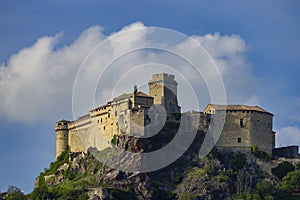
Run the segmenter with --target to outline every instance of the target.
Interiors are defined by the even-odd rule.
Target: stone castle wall
[[[272,153],[272,150],[275,146],[275,134],[272,130],[272,125],[273,115],[265,111],[256,111],[261,109],[257,107],[245,106],[235,106],[235,108],[229,106],[227,110],[223,110],[222,112],[225,112],[225,121],[223,129],[220,137],[217,143],[217,147],[222,148],[251,150],[252,145],[257,145],[261,151],[264,151],[268,153]],[[205,110],[205,113],[215,115],[217,115],[220,110],[216,109],[212,105],[208,105]]]
[[[250,131],[251,130],[250,115],[249,113],[235,112],[227,112],[226,114],[224,127],[223,128],[222,133],[217,143],[217,147],[221,147],[224,148],[228,147],[233,148],[250,148],[251,146]],[[241,127],[241,119],[243,119],[242,123],[243,123]]]
[[[99,151],[111,146],[111,139],[116,135],[144,136],[153,132],[158,132],[154,129],[161,126],[159,123],[152,127],[145,127],[151,121],[150,116],[151,115],[153,123],[165,121],[161,118],[170,116],[170,113],[180,112],[177,99],[177,83],[174,76],[162,73],[163,74],[154,74],[149,82],[149,96],[141,92],[139,94],[135,86],[132,94],[123,94],[104,105],[90,111],[87,115],[83,116],[72,122],[61,120],[56,123],[56,156],[58,157],[69,145],[72,152],[86,152],[89,147],[96,147]],[[252,145],[256,143],[261,151],[271,152],[275,144],[275,135],[272,129],[272,121],[273,115],[256,106],[241,106],[231,105],[230,109],[223,110],[226,117],[222,119],[225,123],[223,129],[216,146],[220,148],[235,149],[245,149],[250,150]],[[211,116],[218,114],[219,110],[215,108],[212,104],[209,104],[204,111],[203,117],[202,117],[199,124],[207,124],[207,119]],[[165,114],[160,113],[159,117],[150,109],[153,104],[157,104],[167,109]],[[212,136],[212,142],[216,142],[214,136]],[[154,121],[160,117],[162,120]],[[214,105],[220,107],[221,105]]]
[[[275,134],[272,130],[272,120],[273,116],[272,115],[259,112],[255,112],[251,113],[251,134],[250,132],[251,138],[251,144],[255,144],[259,146],[259,150],[264,151],[270,153],[272,153],[272,149],[275,148]]]

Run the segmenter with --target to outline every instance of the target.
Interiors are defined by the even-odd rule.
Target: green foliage
[[[272,168],[272,173],[281,179],[286,175],[287,175],[287,173],[295,170],[295,167],[290,163],[286,161],[285,161],[281,163],[277,166],[278,167]]]
[[[181,119],[181,113],[172,113],[173,118],[178,121]]]
[[[54,174],[57,170],[59,167],[60,166],[64,164],[65,163],[69,163],[69,156],[70,152],[70,148],[69,146],[66,148],[68,149],[61,153],[61,155],[55,160],[57,161],[51,162],[50,167],[49,169],[45,169],[44,173],[42,174],[47,175]]]
[[[103,163],[98,163],[95,167],[93,173],[94,174],[96,174],[99,170],[100,169],[101,169],[103,165],[101,164]]]
[[[177,184],[182,182],[183,176],[181,173],[176,173],[173,179],[173,182]]]
[[[198,200],[198,196],[196,194],[186,193],[188,192],[184,192],[179,195],[179,200]]]
[[[112,200],[128,199],[133,200],[137,199],[136,195],[135,195],[134,191],[125,191],[114,189],[109,189],[108,192],[109,199]]]
[[[41,187],[37,188],[33,191],[33,192],[30,197],[33,199],[39,200],[42,199],[42,200],[47,199],[52,197],[49,193],[48,189],[47,187],[39,188]]]
[[[256,186],[255,190],[255,194],[258,194],[262,199],[266,199],[267,196],[269,200],[271,195],[272,198],[272,195],[277,191],[274,191],[275,186],[270,182],[264,179],[263,180],[259,182]]]
[[[253,144],[251,147],[251,149],[252,153],[256,155],[256,153],[257,155],[259,151],[258,146],[259,145]]]
[[[113,138],[111,140],[111,144],[116,145],[117,143],[117,135],[113,135]]]
[[[9,186],[7,191],[8,195],[6,199],[7,200],[25,200],[26,198],[26,197],[22,191],[17,187],[13,186]]]
[[[273,158],[273,157],[272,153],[267,153],[263,151],[260,151],[258,146],[254,144],[251,146],[251,150],[254,155],[258,158],[260,158],[266,161],[272,160]]]
[[[198,167],[194,167],[187,173],[187,177],[189,178],[193,178],[200,177],[206,174],[207,172],[205,170]]]
[[[283,177],[282,182],[281,188],[284,189],[289,190],[287,191],[295,192],[299,193],[300,191],[300,171],[293,171],[288,173],[287,174],[287,175]]]
[[[38,183],[38,187],[41,187],[46,186],[44,175],[43,174],[39,176]]]
[[[233,170],[233,169],[230,168],[225,171],[226,175],[230,178],[232,182],[236,182],[237,178],[238,172]]]
[[[90,184],[85,178],[85,174],[78,174],[73,177],[73,180],[67,179],[65,180],[60,184],[56,186],[47,187],[44,181],[44,177],[42,176],[39,177],[39,186],[28,196],[32,199],[38,199],[36,200],[45,199],[59,199],[63,200],[88,199],[88,197],[84,190],[86,187],[90,186]]]
[[[217,175],[215,178],[219,184],[223,182],[228,182],[230,178],[228,178],[230,177],[224,174],[219,174],[221,175]]]
[[[234,195],[233,198],[235,200],[273,200],[275,195],[276,195],[277,190],[275,186],[269,181],[265,179],[259,181],[254,190],[252,193],[245,193],[238,195]]]
[[[236,153],[232,160],[233,165],[238,169],[242,169],[246,163],[246,155],[242,153],[238,152],[237,155]]]
[[[176,194],[175,194],[170,191],[166,191],[161,189],[155,188],[154,191],[152,199],[167,200],[171,199],[175,199]]]
[[[297,169],[295,170],[300,170],[300,161],[298,163],[297,161],[295,168]]]
[[[225,165],[226,168],[230,168],[234,170],[238,170],[243,168],[245,166],[247,159],[246,160],[246,155],[240,152],[235,153],[235,152],[224,153],[223,151],[222,153],[215,151],[217,152],[214,152],[216,158],[221,161],[222,164]]]

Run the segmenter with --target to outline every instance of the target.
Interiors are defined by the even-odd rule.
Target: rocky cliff
[[[102,151],[93,148],[86,154],[65,152],[54,162],[37,178],[34,191],[27,198],[32,199],[223,199],[297,199],[300,189],[300,164],[299,160],[275,160],[270,157],[262,157],[256,156],[250,152],[246,153],[223,151],[215,149],[205,158],[198,158],[198,152],[206,133],[205,127],[200,128],[192,144],[181,157],[171,164],[159,170],[148,172],[142,172],[131,170],[123,171],[111,167],[112,162],[117,162],[113,158],[119,153],[115,148],[120,148],[128,152],[140,153],[153,151],[161,148],[170,142],[176,134],[177,124],[173,122],[166,125],[160,133],[150,139],[139,139],[121,134],[114,142],[116,146]],[[152,161],[144,160],[138,156],[127,156],[118,156],[118,166],[124,164],[128,166],[145,166]],[[287,178],[292,172],[299,182],[291,182],[292,178]],[[283,173],[283,177],[279,177],[276,168],[284,166],[278,170]],[[281,164],[285,162],[290,164]]]

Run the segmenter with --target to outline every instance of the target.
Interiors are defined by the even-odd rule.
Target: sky
[[[171,32],[184,34],[203,47],[214,61],[221,75],[229,104],[240,104],[257,105],[274,114],[273,129],[276,133],[276,146],[300,145],[300,65],[300,2],[295,0],[279,1],[196,1],[192,0],[182,1],[98,1],[94,0],[56,1],[9,1],[3,0],[0,4],[0,120],[1,134],[0,157],[0,191],[6,191],[9,185],[15,185],[28,194],[33,188],[34,180],[55,158],[55,140],[54,123],[61,118],[72,119],[73,86],[79,81],[76,77],[84,60],[99,43],[104,42],[102,46],[94,51],[94,55],[88,57],[83,76],[97,78],[95,74],[105,72],[96,91],[96,100],[90,104],[101,104],[122,92],[130,92],[133,84],[139,85],[141,90],[145,90],[145,84],[151,77],[151,73],[166,71],[175,74],[179,84],[179,101],[185,110],[194,109],[198,106],[201,111],[209,101],[208,87],[202,84],[206,81],[196,79],[184,62],[174,62],[179,58],[164,52],[141,51],[119,59],[107,70],[103,67],[107,61],[127,50],[144,45],[154,44],[149,38],[151,31],[146,27],[160,27]],[[170,49],[183,53],[200,66],[204,65],[211,66],[197,56],[188,39],[178,44],[155,44],[158,48],[166,45]],[[187,80],[195,84],[199,83],[199,87],[193,89],[199,102],[190,106]],[[130,66],[136,66],[150,62],[161,63],[156,67],[145,66],[131,70]],[[215,81],[215,74],[208,74],[207,81]],[[78,115],[90,108],[82,106]],[[125,31],[139,29],[133,34]],[[111,36],[115,39],[105,43]],[[175,65],[173,70],[166,65]],[[82,90],[77,95],[84,96]],[[118,72],[116,77],[111,74]]]

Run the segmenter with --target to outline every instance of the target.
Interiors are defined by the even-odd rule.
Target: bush
[[[132,191],[125,191],[114,189],[109,189],[108,194],[109,195],[109,199],[113,200],[114,199],[118,200],[121,199],[130,199],[132,200],[137,199],[134,192]]]
[[[282,185],[281,187],[289,190],[290,191],[299,193],[300,191],[300,172],[298,171],[293,171],[288,173],[287,174],[287,175],[283,177],[282,181]]]
[[[6,199],[9,200],[25,200],[26,198],[26,197],[22,191],[17,187],[13,186],[9,186],[7,191],[8,195]]]
[[[254,155],[258,154],[259,151],[258,146],[259,145],[254,144],[251,146],[251,150]]]
[[[181,113],[172,113],[173,118],[178,121],[181,119]]]
[[[179,200],[197,200],[198,198],[198,196],[194,194],[186,193],[188,192],[184,192],[179,195]]]
[[[68,149],[61,153],[61,154],[56,160],[56,161],[50,163],[50,165],[49,169],[45,169],[43,175],[47,175],[54,174],[60,166],[64,164],[65,163],[69,163],[69,156],[70,152],[70,148],[69,146],[66,148]]]
[[[246,155],[242,153],[238,152],[235,156],[233,160],[233,165],[238,169],[242,169],[246,163]]]
[[[300,170],[300,162],[297,162],[296,165],[296,170]]]
[[[255,192],[257,194],[263,199],[266,199],[267,196],[271,196],[277,191],[274,191],[274,187],[275,188],[269,181],[263,180],[261,181],[256,185]]]
[[[116,145],[117,143],[117,135],[113,135],[113,138],[111,140],[111,144]]]
[[[260,151],[258,145],[253,144],[251,147],[251,152],[258,158],[260,158],[264,160],[268,161],[273,159],[273,157],[272,153],[267,153],[263,151]]]
[[[290,163],[286,161],[285,161],[281,163],[277,166],[278,167],[272,168],[272,173],[281,179],[285,176],[287,175],[287,173],[295,170],[295,167]]]

